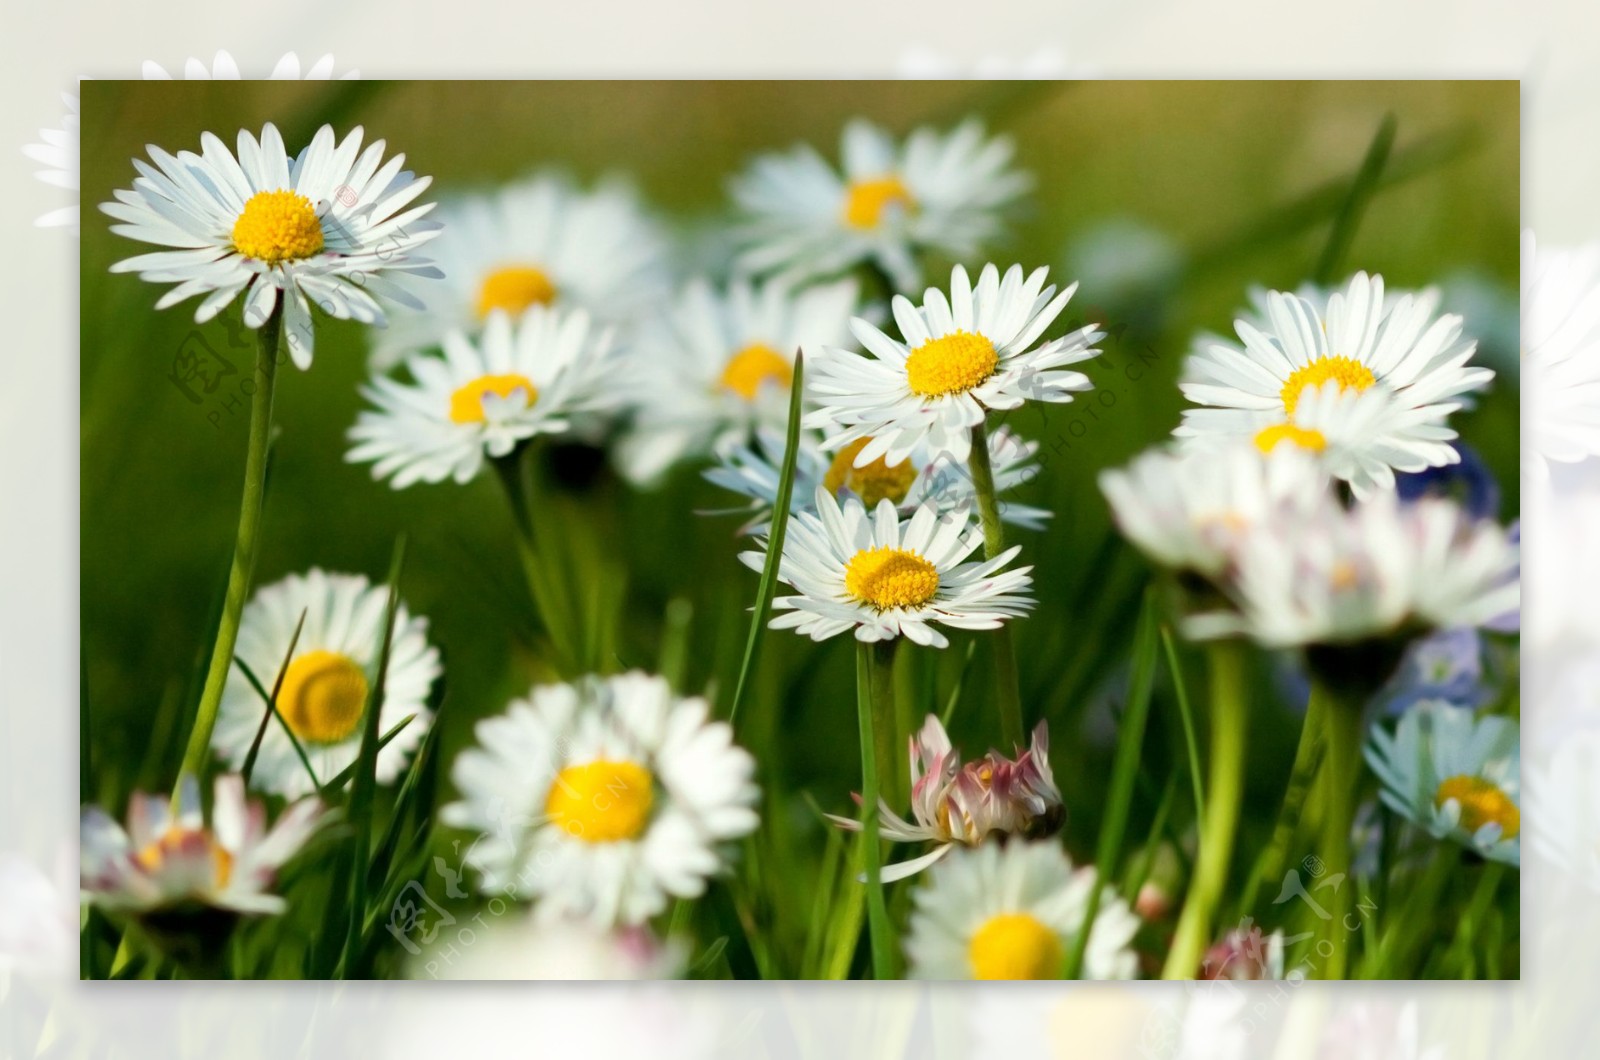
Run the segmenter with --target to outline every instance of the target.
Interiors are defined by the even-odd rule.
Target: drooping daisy
[[[921,127],[899,146],[881,129],[861,119],[848,123],[842,136],[842,174],[807,144],[759,157],[730,186],[743,218],[737,232],[745,248],[737,262],[742,270],[791,282],[835,274],[867,262],[887,273],[898,291],[912,290],[921,281],[915,255],[932,251],[957,259],[978,256],[982,244],[1000,234],[1003,211],[1032,184],[1030,176],[1010,168],[1014,148],[1008,138],[988,138],[979,122],[970,119],[947,134]]]
[[[247,802],[242,778],[231,774],[217,777],[209,827],[202,814],[198,783],[192,775],[184,776],[176,808],[163,795],[132,794],[126,830],[96,806],[85,809],[80,823],[82,899],[108,909],[142,914],[202,906],[241,914],[270,914],[282,912],[285,900],[271,892],[277,870],[298,852],[323,819],[323,807],[316,799],[304,799],[288,807],[269,831],[266,827],[265,810],[260,802]]]
[[[202,135],[202,154],[149,148],[154,167],[135,159],[141,177],[100,209],[118,221],[113,232],[171,249],[135,256],[111,266],[113,272],[137,272],[145,281],[175,284],[157,303],[159,309],[202,295],[195,321],[206,322],[241,295],[246,325],[259,329],[277,309],[282,311],[284,340],[297,367],[308,368],[315,348],[311,304],[331,316],[380,326],[386,319],[378,298],[422,305],[386,274],[438,277],[438,270],[413,252],[439,232],[439,225],[424,218],[435,204],[412,205],[432,180],[403,170],[403,154],[383,162],[385,143],[380,140],[361,150],[363,132],[359,127],[338,142],[330,125],[322,127],[305,149],[291,159],[275,126],[267,124],[259,141],[246,130],[239,133],[237,158],[214,134]]]
[[[815,492],[815,513],[801,512],[790,520],[777,576],[799,594],[775,598],[771,628],[789,628],[818,641],[852,630],[859,641],[872,642],[903,636],[918,644],[943,648],[949,641],[934,625],[963,629],[992,629],[1032,608],[1030,566],[1006,570],[1021,548],[1015,545],[991,560],[965,562],[983,543],[966,508],[942,513],[927,503],[902,520],[893,502],[884,497],[871,514],[853,495],[841,504],[823,488]],[[765,552],[742,552],[740,559],[758,572],[765,563]]]
[[[441,810],[444,822],[480,833],[465,860],[480,873],[484,892],[538,898],[541,916],[577,916],[599,925],[638,924],[664,910],[669,897],[696,898],[725,863],[723,845],[750,833],[757,823],[753,757],[732,743],[732,731],[725,723],[710,721],[707,701],[697,697],[679,698],[663,678],[633,672],[608,678],[586,677],[575,683],[534,687],[528,699],[513,702],[506,713],[477,724],[478,745],[460,754],[451,773],[464,799]]]
[[[773,283],[758,285],[736,279],[720,292],[700,278],[690,283],[664,317],[639,329],[630,371],[635,411],[632,428],[620,445],[621,468],[635,482],[652,482],[677,460],[745,442],[761,426],[782,431],[787,419],[795,350],[813,358],[823,345],[843,342],[858,297],[853,279],[796,290]]]
[[[668,246],[662,227],[648,214],[632,187],[614,178],[586,191],[561,174],[545,173],[515,182],[493,192],[445,202],[437,216],[445,231],[428,249],[444,273],[444,283],[429,285],[424,312],[395,312],[388,330],[373,335],[372,367],[384,371],[411,354],[437,347],[452,330],[475,336],[496,309],[517,316],[534,304],[586,310],[594,320],[607,324],[625,324],[654,309],[670,293]]]
[[[358,759],[363,729],[362,721],[376,672],[386,616],[387,589],[360,575],[327,573],[315,568],[261,588],[243,610],[235,653],[270,693],[294,641],[277,700],[277,710],[297,739],[320,783],[327,783]],[[416,716],[380,750],[375,768],[379,784],[394,782],[433,721],[427,700],[441,672],[439,653],[427,640],[427,619],[411,615],[402,602],[397,610],[379,718],[379,734],[386,734],[408,716]],[[263,720],[266,704],[237,664],[228,674],[211,747],[234,768],[242,766]],[[267,724],[252,777],[253,786],[293,798],[315,789],[282,724]],[[306,617],[297,642],[293,636],[303,613]]]
[[[411,964],[411,979],[520,981],[527,980],[589,981],[674,979],[682,976],[687,955],[682,939],[658,940],[647,927],[601,928],[582,920],[554,920],[514,913],[486,923],[487,932],[468,949],[441,946],[438,950],[425,952]]]
[[[1065,821],[1065,809],[1048,761],[1048,728],[1042,720],[1033,731],[1029,748],[1012,760],[993,750],[965,766],[936,715],[929,714],[920,732],[910,739],[912,822],[899,817],[885,800],[880,805],[880,836],[889,841],[938,844],[931,852],[883,869],[881,877],[885,883],[911,876],[940,860],[958,845],[975,846],[992,837],[1042,838],[1055,834]],[[861,830],[860,820],[828,814],[834,823],[852,832]]]
[[[345,458],[350,462],[372,462],[374,478],[389,477],[396,490],[417,482],[470,481],[480,472],[486,458],[504,457],[533,436],[567,433],[575,416],[615,406],[621,399],[611,330],[594,328],[586,312],[535,305],[514,322],[505,312],[495,311],[476,340],[459,331],[446,335],[441,353],[418,354],[406,362],[410,382],[379,374],[361,392],[374,408],[363,411],[347,434],[352,445]]]
[[[1380,796],[1391,809],[1438,838],[1448,838],[1471,848],[1484,857],[1514,865],[1520,865],[1520,729],[1514,720],[1497,716],[1474,717],[1472,712],[1441,701],[1416,705],[1400,719],[1392,735],[1382,725],[1372,728],[1365,756],[1382,783]]]
[[[1140,926],[1136,916],[1091,867],[1075,868],[1057,843],[1014,841],[957,850],[930,871],[927,882],[917,891],[906,948],[912,979],[1060,979],[1095,887],[1104,889],[1085,953],[1082,974],[1086,979],[1128,979],[1137,972],[1137,957],[1130,945]]]
[[[1551,462],[1572,463],[1600,454],[1600,244],[1574,249],[1538,249],[1532,231],[1526,231],[1522,242],[1522,381],[1527,395],[1527,463],[1532,474],[1547,479]]]
[[[810,366],[808,384],[822,408],[806,416],[805,425],[828,431],[830,444],[841,445],[863,438],[871,439],[856,456],[861,467],[884,455],[897,464],[923,445],[964,462],[969,455],[971,429],[983,423],[988,411],[1018,408],[1027,400],[1065,402],[1092,385],[1087,376],[1064,367],[1097,355],[1093,345],[1103,334],[1091,325],[1034,346],[1074,294],[1075,283],[1059,293],[1045,282],[1048,270],[1042,267],[1025,277],[1019,264],[1009,268],[1002,279],[996,265],[985,265],[975,288],[962,265],[953,268],[950,298],[937,288],[928,288],[920,309],[900,295],[891,304],[902,341],[894,340],[862,318],[852,319],[851,329],[870,356],[828,347]]]

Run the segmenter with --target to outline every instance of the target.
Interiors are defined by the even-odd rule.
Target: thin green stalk
[[[1161,628],[1161,638],[1176,696],[1188,757],[1188,767],[1197,819],[1204,820],[1206,815],[1203,787],[1201,776],[1201,764],[1193,715],[1187,693],[1186,686],[1170,629],[1164,624]]]
[[[1337,272],[1347,252],[1368,202],[1376,191],[1394,142],[1397,122],[1392,113],[1385,116],[1365,155],[1348,193],[1335,217],[1328,241],[1313,274],[1313,283],[1328,284],[1337,278]]]
[[[994,649],[995,678],[1004,752],[1013,753],[1023,745],[1025,728],[1022,715],[1016,658],[1009,625],[1002,624],[990,634]],[[985,559],[993,559],[1005,550],[1004,533],[989,451],[986,424],[981,422],[972,428],[969,467],[977,498],[984,537]]]
[[[1331,877],[1342,873],[1346,878],[1343,885],[1332,889],[1328,901],[1329,917],[1323,923],[1323,930],[1333,949],[1322,969],[1322,978],[1332,980],[1345,979],[1348,968],[1353,932],[1346,922],[1355,885],[1349,877],[1352,860],[1352,833],[1355,810],[1355,791],[1360,765],[1360,743],[1362,732],[1362,703],[1359,698],[1338,697],[1319,680],[1313,679],[1312,698],[1326,698],[1327,747],[1322,768],[1323,831],[1320,855]]]
[[[1258,862],[1258,867],[1248,884],[1241,908],[1246,915],[1253,911],[1261,886],[1276,886],[1285,872],[1290,844],[1300,824],[1306,800],[1319,767],[1324,748],[1327,703],[1325,698],[1313,695],[1308,701],[1285,795],[1280,807],[1269,843]]]
[[[200,776],[207,761],[211,739],[229,669],[232,664],[241,613],[249,594],[257,553],[271,433],[272,409],[282,317],[280,304],[257,331],[256,388],[252,397],[249,433],[240,515],[224,605],[196,717],[173,791],[177,793],[185,774]]]
[[[879,651],[876,645],[857,642],[857,686],[858,724],[863,778],[861,806],[869,930],[873,979],[894,979],[894,941],[888,916],[881,874],[881,856],[878,821],[880,791],[876,733],[880,727],[875,714],[892,711],[892,656]]]
[[[1246,730],[1249,717],[1244,688],[1244,648],[1239,642],[1226,640],[1213,644],[1209,650],[1211,715],[1207,807],[1195,870],[1162,976],[1166,980],[1195,978],[1212,933],[1214,914],[1227,882],[1241,802]]]

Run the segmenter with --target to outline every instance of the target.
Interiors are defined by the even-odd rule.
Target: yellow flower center
[[[504,265],[492,271],[484,277],[479,290],[476,307],[478,318],[485,318],[495,310],[503,310],[516,317],[533,304],[550,304],[556,297],[557,291],[553,282],[543,270],[530,265]]]
[[[979,980],[1035,980],[1060,978],[1065,954],[1060,937],[1036,918],[1023,912],[993,916],[975,932],[969,941],[968,952],[973,978]]]
[[[858,552],[848,563],[845,574],[846,589],[853,597],[880,610],[921,607],[933,599],[939,587],[939,576],[936,567],[915,552],[885,547],[877,547]]]
[[[1321,431],[1313,428],[1305,428],[1289,423],[1279,423],[1264,428],[1255,435],[1255,444],[1262,453],[1270,454],[1281,444],[1287,443],[1311,452],[1322,452],[1326,447],[1326,438]]]
[[[1331,381],[1337,382],[1341,391],[1347,390],[1364,391],[1376,382],[1375,376],[1366,365],[1350,357],[1330,355],[1320,357],[1291,373],[1281,389],[1281,398],[1287,415],[1292,417],[1302,393],[1307,386],[1319,387]]]
[[[858,229],[874,229],[881,223],[885,210],[893,206],[907,211],[915,209],[915,201],[902,181],[893,174],[853,181],[847,189],[842,216],[848,225]]]
[[[729,359],[722,372],[719,381],[720,385],[747,400],[754,400],[763,385],[775,383],[787,389],[792,380],[793,367],[789,359],[770,346],[760,343],[754,343],[740,350]]]
[[[212,858],[214,873],[214,886],[219,889],[226,886],[231,876],[233,857],[209,832],[183,829],[175,825],[170,827],[157,839],[134,854],[134,861],[149,874],[154,875],[161,871],[169,859],[184,853],[191,852],[196,844],[203,846]]]
[[[1520,811],[1515,802],[1495,784],[1481,777],[1461,775],[1446,779],[1438,788],[1435,799],[1436,806],[1442,808],[1447,801],[1454,799],[1460,804],[1460,824],[1470,833],[1474,833],[1484,826],[1492,823],[1500,825],[1503,839],[1513,839],[1520,833]]]
[[[344,740],[354,732],[364,712],[368,691],[368,682],[363,668],[347,655],[319,649],[296,656],[288,665],[277,700],[278,711],[298,738],[310,743],[329,744]]]
[[[911,352],[905,364],[909,386],[916,394],[931,397],[967,392],[989,378],[998,367],[999,357],[992,342],[983,335],[961,331],[929,340]]]
[[[653,776],[647,768],[631,761],[597,761],[566,767],[557,776],[547,796],[545,810],[552,823],[584,842],[603,843],[636,838],[645,830],[653,800]]]
[[[483,403],[485,396],[492,394],[505,399],[518,391],[526,393],[526,407],[531,407],[538,401],[538,390],[526,376],[514,373],[494,375],[485,375],[458,388],[452,393],[449,414],[452,421],[459,424],[484,423],[486,419]]]
[[[856,494],[870,510],[882,500],[887,498],[897,505],[904,500],[917,474],[917,470],[908,458],[893,466],[887,465],[886,456],[881,456],[862,467],[854,466],[855,458],[870,440],[863,438],[849,444],[836,455],[824,476],[823,485],[831,493],[837,494],[841,489],[847,489]]]
[[[306,196],[287,190],[259,191],[249,199],[234,224],[231,235],[233,245],[240,254],[272,265],[313,256],[324,249],[324,233],[312,203]]]

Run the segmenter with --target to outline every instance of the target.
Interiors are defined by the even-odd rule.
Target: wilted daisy
[[[898,290],[911,290],[921,279],[915,256],[932,251],[953,258],[977,257],[982,244],[1000,233],[1003,210],[1032,185],[1030,177],[1011,168],[1013,146],[1008,138],[989,138],[975,119],[943,135],[929,128],[916,129],[901,146],[876,125],[860,119],[848,123],[842,137],[842,174],[807,144],[759,157],[730,186],[743,217],[737,233],[746,247],[737,260],[740,269],[793,282],[870,263],[888,275]]]
[[[1065,809],[1048,761],[1048,733],[1045,721],[1034,728],[1029,747],[1013,761],[993,750],[965,765],[936,715],[928,715],[919,734],[910,739],[912,822],[899,817],[886,801],[881,802],[879,836],[890,841],[939,844],[930,853],[885,868],[880,877],[885,883],[908,877],[937,862],[958,845],[975,846],[992,837],[1041,838],[1055,834],[1065,821]],[[860,821],[830,814],[832,822],[852,832],[862,829]]]
[[[906,947],[912,979],[1061,979],[1069,952],[1086,917],[1090,897],[1096,887],[1104,889],[1090,934],[1081,971],[1086,979],[1126,979],[1135,976],[1138,960],[1131,946],[1140,921],[1110,887],[1102,884],[1094,867],[1076,868],[1057,843],[1013,841],[957,850],[932,869],[916,896]]]
[[[345,458],[350,462],[373,462],[373,478],[389,478],[396,490],[418,482],[471,481],[482,469],[485,459],[504,457],[533,436],[567,433],[574,416],[613,406],[619,401],[615,376],[615,350],[610,329],[596,329],[585,310],[561,310],[536,304],[515,321],[505,312],[494,312],[476,340],[459,331],[446,335],[439,354],[418,354],[407,361],[408,382],[379,374],[361,392],[375,408],[363,411],[347,434],[352,445]]]
[[[275,706],[315,771],[318,783],[327,783],[358,759],[364,718],[384,635],[388,590],[360,575],[327,573],[314,569],[261,588],[242,611],[235,654],[270,693],[281,669],[284,674]],[[397,609],[379,719],[380,734],[386,734],[408,716],[415,716],[378,754],[375,773],[380,784],[394,782],[431,724],[430,693],[441,672],[439,653],[427,640],[427,619],[411,615],[402,602]],[[237,664],[228,674],[211,747],[234,768],[242,766],[264,718],[266,703]],[[314,785],[282,724],[266,725],[251,780],[256,788],[293,797],[313,791]],[[303,614],[304,624],[297,641],[293,637]]]
[[[796,290],[774,283],[759,285],[736,279],[720,292],[702,278],[692,281],[662,318],[639,330],[629,373],[635,411],[632,428],[620,445],[621,467],[635,482],[652,482],[677,460],[745,442],[761,426],[781,430],[787,421],[794,356],[798,349],[813,357],[823,345],[843,342],[858,297],[853,279]]]
[[[411,979],[520,981],[527,980],[593,981],[674,979],[682,976],[687,955],[682,940],[659,941],[646,926],[602,928],[581,920],[550,920],[520,913],[484,922],[485,932],[469,949],[445,948],[424,952],[410,967]]]
[[[506,713],[477,724],[478,745],[459,755],[451,774],[464,799],[441,810],[444,822],[480,833],[465,858],[480,874],[484,892],[538,898],[541,916],[581,916],[599,925],[638,924],[664,910],[669,897],[696,898],[726,863],[723,845],[750,833],[757,824],[753,758],[733,743],[730,726],[711,720],[705,699],[676,696],[664,678],[635,673],[534,688],[527,699],[513,702]]]
[[[434,204],[411,205],[432,181],[403,170],[403,154],[383,162],[385,143],[379,140],[361,151],[363,132],[359,127],[338,142],[330,125],[322,127],[305,149],[291,159],[275,126],[267,124],[259,141],[246,130],[239,133],[236,156],[214,134],[203,134],[201,154],[149,148],[154,167],[135,159],[140,178],[100,208],[119,222],[111,230],[131,238],[171,248],[123,260],[112,267],[113,272],[137,272],[144,280],[175,285],[156,303],[159,309],[202,295],[195,321],[206,322],[242,294],[246,325],[258,329],[281,307],[286,342],[296,366],[309,367],[314,346],[311,304],[334,317],[381,325],[386,317],[375,295],[420,307],[420,303],[385,274],[437,277],[438,270],[413,252],[438,233],[438,225],[424,218]]]
[[[1484,857],[1514,865],[1520,865],[1520,730],[1515,720],[1497,716],[1475,717],[1472,712],[1441,701],[1416,705],[1400,719],[1392,736],[1382,725],[1372,729],[1365,756],[1382,783],[1380,796],[1391,809],[1438,838],[1449,838],[1472,849]]]
[[[963,629],[992,629],[1032,608],[1030,566],[1005,570],[1021,549],[1015,545],[989,561],[965,562],[983,543],[966,508],[943,512],[926,503],[904,520],[887,497],[871,513],[853,496],[840,503],[823,488],[815,493],[815,513],[801,512],[790,520],[777,576],[800,594],[775,598],[772,628],[790,628],[819,641],[850,630],[863,643],[904,636],[918,644],[944,648],[949,641],[934,625]],[[751,550],[739,558],[754,570],[761,570],[766,554]]]
[[[1087,376],[1064,368],[1098,354],[1092,344],[1103,335],[1091,325],[1034,346],[1074,294],[1075,283],[1059,293],[1045,282],[1048,270],[1042,266],[1025,277],[1019,264],[1009,268],[1002,279],[996,265],[985,265],[975,288],[962,265],[953,268],[949,299],[938,288],[928,288],[920,309],[903,296],[896,296],[891,307],[903,340],[896,341],[862,318],[852,319],[851,329],[870,356],[828,347],[809,367],[808,385],[822,407],[805,418],[805,425],[827,431],[831,445],[869,438],[855,460],[863,466],[883,455],[898,464],[922,445],[964,462],[969,454],[971,429],[983,423],[989,410],[1015,409],[1028,400],[1063,402],[1092,385]]]
[[[632,321],[664,300],[671,290],[667,243],[660,225],[648,214],[629,184],[610,179],[587,191],[560,174],[540,174],[492,192],[445,202],[436,216],[445,230],[428,250],[444,273],[444,282],[428,287],[426,312],[395,312],[387,330],[373,334],[373,369],[388,370],[407,355],[437,347],[452,330],[475,335],[496,309],[517,316],[534,304],[586,310],[594,320],[611,325]]]
[[[1600,246],[1592,245],[1576,249],[1538,249],[1531,230],[1522,235],[1522,315],[1523,383],[1527,397],[1527,465],[1536,476],[1548,477],[1550,462],[1571,463],[1600,454]]]

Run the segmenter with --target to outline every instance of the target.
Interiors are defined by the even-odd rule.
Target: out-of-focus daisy
[[[1032,608],[1030,566],[1005,570],[1021,549],[1015,545],[989,561],[965,562],[982,543],[966,508],[943,512],[926,503],[907,519],[901,518],[893,502],[885,497],[871,514],[853,495],[842,505],[823,488],[815,493],[815,513],[801,512],[790,520],[777,576],[800,594],[776,598],[771,628],[791,628],[818,641],[852,630],[859,641],[872,642],[904,636],[918,644],[944,648],[949,641],[934,625],[963,629],[992,629]],[[762,570],[766,553],[752,550],[739,557],[754,570]]]
[[[1285,953],[1284,936],[1281,930],[1266,934],[1257,924],[1231,930],[1206,952],[1198,977],[1207,980],[1249,981],[1285,979]]]
[[[928,288],[920,309],[903,296],[896,296],[891,307],[903,340],[896,341],[860,317],[851,321],[851,329],[870,356],[828,347],[809,367],[808,384],[822,408],[806,416],[805,425],[828,431],[830,444],[840,445],[867,438],[855,461],[863,466],[882,456],[897,464],[923,445],[963,462],[969,455],[971,429],[983,423],[989,410],[1015,409],[1028,400],[1063,402],[1092,385],[1087,376],[1064,367],[1097,355],[1093,345],[1103,334],[1091,325],[1034,346],[1073,296],[1076,283],[1059,292],[1046,284],[1047,269],[1041,267],[1025,277],[1020,265],[1009,267],[1002,280],[998,267],[988,264],[974,287],[962,265],[953,268],[949,299],[937,288]]]
[[[504,312],[494,312],[477,340],[457,331],[445,336],[442,352],[414,355],[406,364],[410,382],[379,374],[361,392],[375,408],[364,410],[348,433],[352,445],[345,458],[350,462],[372,462],[374,478],[388,477],[396,490],[418,482],[471,481],[482,469],[485,458],[506,457],[521,443],[538,435],[562,434],[571,429],[574,416],[615,406],[622,399],[615,375],[615,350],[610,329],[596,329],[585,310],[566,311],[536,304],[515,321]]]
[[[1030,746],[1013,761],[993,750],[965,766],[937,717],[929,714],[919,734],[910,739],[912,822],[899,817],[885,800],[880,805],[880,837],[891,841],[912,843],[931,842],[939,844],[927,854],[883,869],[881,878],[885,883],[908,877],[937,862],[958,845],[975,846],[992,837],[1042,838],[1055,834],[1065,821],[1065,809],[1048,762],[1048,732],[1042,720],[1032,733]],[[859,831],[860,821],[830,814],[829,819],[846,830]]]
[[[1135,976],[1138,961],[1130,943],[1140,927],[1136,916],[1091,867],[1076,868],[1056,843],[1013,841],[957,850],[932,869],[925,884],[917,891],[906,947],[912,979],[1061,979],[1066,959],[1085,920],[1091,894],[1097,886],[1104,891],[1085,952],[1082,974],[1087,979],[1126,979]]]
[[[618,180],[605,181],[587,191],[563,176],[549,172],[521,180],[496,191],[445,202],[436,216],[445,230],[429,250],[444,273],[444,282],[429,287],[425,312],[394,312],[389,329],[373,335],[373,369],[387,370],[408,355],[438,346],[452,330],[475,335],[496,309],[516,317],[534,304],[586,310],[598,323],[620,324],[632,321],[664,300],[670,292],[667,244],[662,228],[645,210],[633,188]]]
[[[1392,810],[1439,838],[1449,838],[1486,857],[1513,865],[1520,865],[1520,729],[1514,720],[1497,716],[1474,717],[1470,711],[1442,702],[1417,704],[1400,719],[1392,735],[1382,725],[1372,728],[1365,756],[1381,782],[1381,798]]]
[[[1547,479],[1551,462],[1572,463],[1600,454],[1600,244],[1574,249],[1538,249],[1532,231],[1526,231],[1522,243],[1522,314],[1523,384],[1527,402],[1525,460],[1531,474]]]
[[[1264,314],[1235,320],[1239,344],[1207,336],[1188,360],[1181,389],[1188,399],[1207,408],[1186,410],[1178,436],[1202,439],[1214,435],[1245,435],[1262,441],[1263,432],[1296,428],[1327,434],[1334,416],[1362,415],[1362,427],[1341,439],[1345,447],[1360,446],[1345,464],[1353,485],[1363,489],[1393,485],[1393,470],[1414,471],[1455,461],[1454,432],[1444,424],[1449,414],[1461,408],[1468,393],[1486,385],[1494,374],[1487,368],[1469,365],[1476,343],[1463,338],[1461,317],[1436,314],[1437,289],[1386,297],[1382,277],[1359,273],[1322,303],[1300,294],[1271,291],[1265,297]],[[1389,401],[1372,400],[1341,410],[1333,397],[1370,390],[1388,394]],[[1314,407],[1304,403],[1308,387],[1323,394]],[[1324,422],[1305,422],[1314,410]]]
[[[663,319],[639,330],[630,372],[635,412],[632,428],[620,445],[621,467],[636,482],[652,482],[677,460],[745,442],[761,426],[779,430],[786,424],[795,350],[815,357],[822,345],[844,342],[857,299],[857,285],[852,279],[796,290],[774,283],[759,285],[736,279],[720,292],[704,279],[692,280]]]
[[[659,941],[647,927],[601,928],[582,920],[555,920],[515,914],[485,922],[485,931],[467,950],[454,947],[425,953],[411,964],[412,979],[466,980],[633,980],[674,979],[683,973],[687,953],[679,940]]]
[[[327,783],[358,759],[368,695],[374,681],[386,616],[387,588],[360,575],[327,573],[315,568],[261,588],[243,610],[235,653],[269,692],[288,657],[276,706],[315,770],[318,783]],[[380,733],[386,733],[409,715],[416,716],[379,751],[375,771],[380,784],[396,780],[432,722],[427,700],[441,672],[439,653],[427,640],[427,619],[411,615],[402,602],[397,610],[379,718]],[[232,767],[242,767],[261,724],[267,705],[237,665],[229,672],[211,745]],[[252,775],[253,786],[294,798],[315,788],[282,725],[267,724]],[[306,616],[297,642],[293,637],[302,615]]]
[[[201,154],[149,148],[154,167],[135,159],[140,178],[100,208],[119,222],[111,230],[130,238],[171,248],[126,259],[112,266],[113,272],[136,272],[147,281],[175,285],[156,303],[159,309],[201,295],[195,321],[208,321],[238,296],[244,298],[244,321],[258,329],[281,304],[285,341],[296,366],[308,368],[315,348],[311,304],[331,316],[380,326],[386,319],[377,296],[420,307],[417,298],[389,279],[387,274],[438,277],[438,270],[413,252],[439,232],[438,224],[425,219],[435,204],[412,205],[432,181],[403,169],[404,154],[383,162],[385,143],[380,140],[361,150],[363,131],[358,127],[339,142],[330,126],[322,126],[306,149],[291,158],[276,127],[269,123],[258,140],[246,130],[239,133],[236,156],[214,134],[203,134]]]
[[[1600,778],[1600,732],[1588,727],[1563,738],[1541,766],[1530,766],[1526,795],[1530,806],[1530,830],[1534,851],[1549,864],[1595,891],[1600,891]]]
[[[1013,145],[1006,137],[989,138],[975,119],[945,134],[921,127],[899,145],[883,130],[862,119],[848,123],[842,137],[842,172],[835,169],[808,144],[761,156],[730,185],[743,218],[737,232],[745,248],[737,260],[741,270],[794,282],[834,274],[866,262],[884,271],[898,290],[911,290],[921,281],[916,254],[933,251],[955,259],[977,257],[983,243],[1001,233],[1003,210],[1031,186],[1031,177],[1011,168]]]
[[[1476,708],[1490,699],[1491,689],[1485,675],[1483,638],[1476,629],[1458,628],[1438,631],[1412,643],[1407,650],[1400,667],[1380,698],[1386,713],[1399,715],[1417,703],[1429,700],[1443,700],[1459,707]]]
[[[709,720],[709,706],[703,698],[678,698],[663,678],[635,672],[606,678],[589,677],[572,684],[539,686],[500,715],[477,724],[478,745],[460,754],[451,773],[464,799],[441,810],[444,822],[481,833],[465,858],[480,874],[483,891],[538,897],[541,916],[581,916],[598,925],[638,924],[664,910],[669,897],[696,898],[725,863],[723,845],[750,833],[757,823],[753,757],[733,743],[730,726]]]
[[[175,808],[165,796],[133,793],[125,829],[97,807],[86,808],[80,821],[82,899],[108,909],[140,914],[206,907],[242,914],[271,914],[283,911],[284,900],[271,892],[277,870],[297,852],[322,821],[323,809],[315,799],[304,799],[288,807],[269,831],[266,827],[265,810],[259,802],[247,802],[242,778],[232,774],[217,777],[209,827],[203,818],[197,780],[191,775],[184,776]]]

